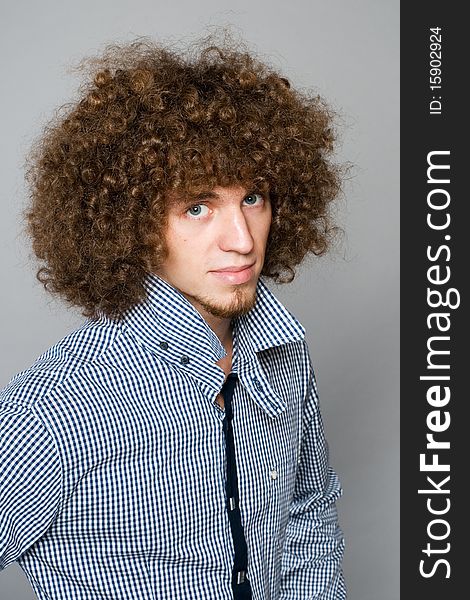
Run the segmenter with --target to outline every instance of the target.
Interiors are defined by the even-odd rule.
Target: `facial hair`
[[[248,291],[238,288],[237,288],[230,303],[226,305],[217,304],[214,300],[209,297],[191,296],[189,297],[196,302],[210,314],[219,318],[235,318],[247,314],[254,306],[256,302],[256,290]]]

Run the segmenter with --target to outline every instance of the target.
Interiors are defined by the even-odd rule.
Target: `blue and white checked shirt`
[[[224,381],[224,371],[214,363],[226,355],[220,341],[192,305],[170,285],[152,273],[146,280],[147,299],[131,308],[120,321],[90,319],[39,357],[30,368],[15,375],[0,393],[0,569],[17,560],[40,600],[97,600],[230,599],[234,550],[225,501],[225,445],[222,426],[224,411],[215,401]],[[233,372],[239,374],[233,398],[233,423],[242,521],[248,548],[248,572],[255,600],[339,600],[346,597],[341,565],[344,544],[334,503],[342,493],[336,474],[328,465],[328,451],[320,415],[316,385],[302,327],[259,280],[256,306],[245,316],[234,320]]]

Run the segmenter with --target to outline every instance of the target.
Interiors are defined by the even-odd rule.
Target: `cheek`
[[[259,239],[262,240],[263,245],[265,246],[270,232],[272,219],[271,218],[271,214],[269,211],[269,213],[265,218],[259,227]]]
[[[187,235],[175,236],[172,245],[173,252],[172,253],[174,267],[189,269],[192,271],[197,267],[205,253],[204,252],[197,238]]]
[[[267,239],[271,227],[272,221],[272,209],[270,204],[269,203],[263,216],[264,217],[262,225],[266,240]]]
[[[265,230],[265,237],[267,241],[271,227],[272,223],[272,221],[271,214],[270,213],[269,218],[266,223]]]

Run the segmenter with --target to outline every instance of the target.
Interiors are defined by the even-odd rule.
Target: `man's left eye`
[[[261,204],[263,200],[263,196],[261,194],[257,193],[252,193],[246,196],[245,195],[244,201],[245,203],[251,206],[252,205]]]

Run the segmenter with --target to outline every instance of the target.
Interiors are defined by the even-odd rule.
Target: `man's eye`
[[[208,207],[202,204],[197,204],[199,205],[194,205],[187,209],[186,212],[189,216],[194,217],[199,217],[204,216],[208,214]]]
[[[248,205],[252,206],[255,205],[260,204],[262,203],[264,199],[262,195],[258,193],[252,193],[246,196],[245,195],[244,202]]]

